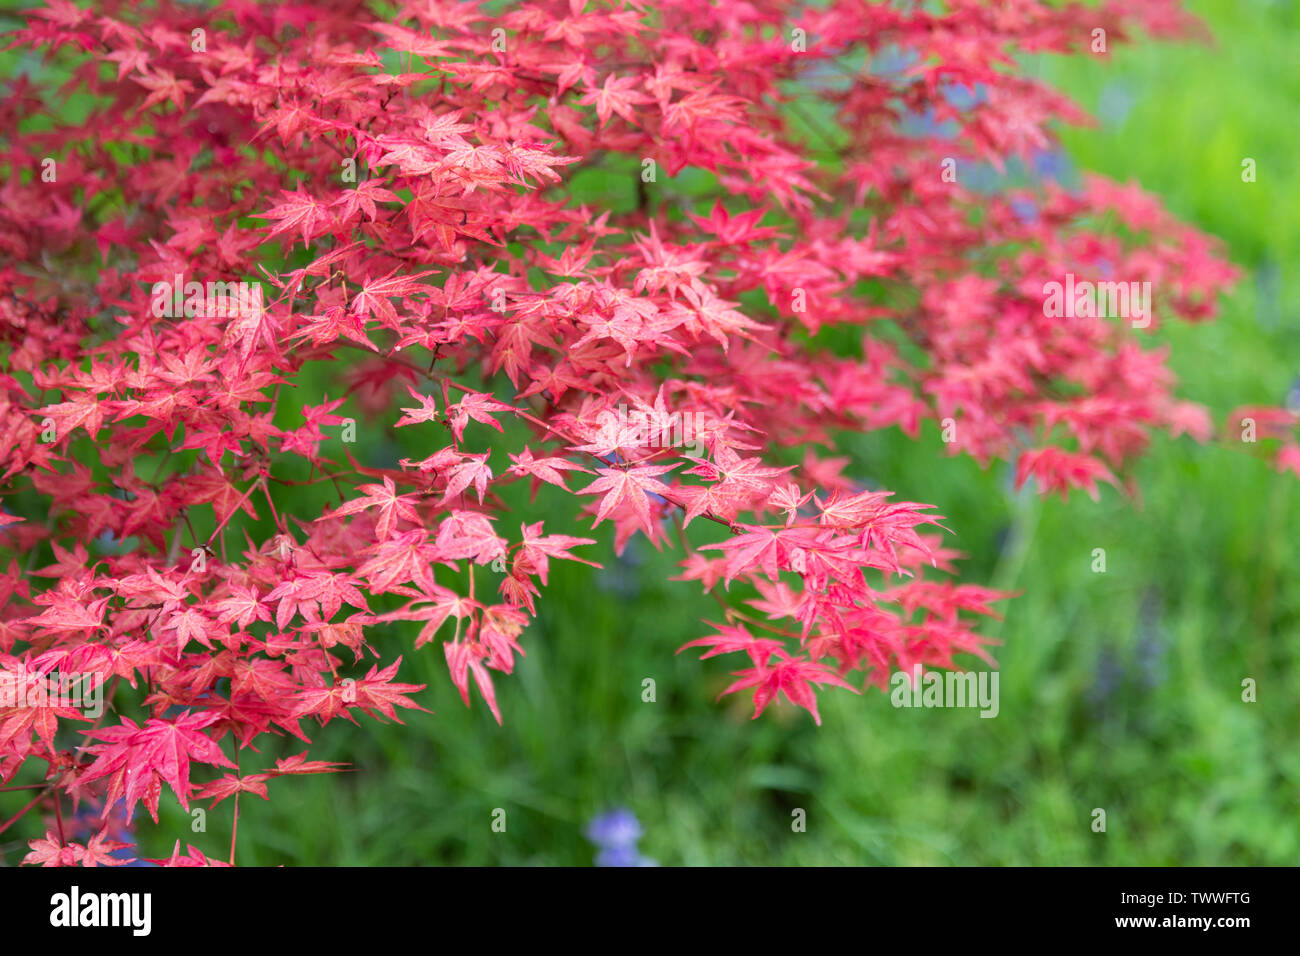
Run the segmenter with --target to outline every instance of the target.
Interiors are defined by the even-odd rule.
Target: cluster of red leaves
[[[262,795],[271,776],[334,769],[315,761],[242,774],[236,756],[265,733],[309,739],[303,727],[415,706],[393,663],[344,679],[343,649],[360,662],[373,624],[416,621],[415,647],[442,637],[451,678],[468,704],[470,677],[499,721],[492,671],[510,673],[552,560],[593,539],[546,531],[534,514],[499,526],[501,486],[523,480],[581,495],[594,529],[609,522],[619,551],[634,534],[684,549],[684,577],[710,588],[740,580],[753,596],[697,645],[749,658],[730,690],[753,689],[756,715],[779,694],[816,715],[816,687],[885,686],[894,669],[956,666],[956,654],[987,655],[970,621],[1001,594],[918,576],[926,564],[950,570],[930,507],[859,487],[813,448],[849,432],[954,420],[953,452],[1020,460],[1020,476],[1060,490],[1112,479],[1159,428],[1205,436],[1206,413],[1173,397],[1165,357],[1124,321],[1044,316],[1043,284],[1069,273],[1152,282],[1158,316],[1205,319],[1232,273],[1201,235],[1176,223],[1144,192],[1093,178],[1079,191],[1048,182],[988,195],[947,179],[944,160],[999,167],[1051,142],[1049,122],[1086,120],[1067,100],[1013,69],[1018,51],[1087,55],[1092,33],[1170,35],[1197,29],[1172,0],[911,3],[530,0],[493,14],[475,1],[231,0],[219,6],[50,0],[8,42],[44,54],[37,82],[18,75],[0,98],[0,437],[0,544],[15,556],[0,579],[0,667],[10,674],[91,673],[109,688],[111,722],[74,747],[56,732],[81,714],[55,708],[0,709],[0,783],[34,757],[57,793],[156,808],[164,781],[181,800]],[[374,419],[423,432],[430,454],[387,468],[358,463],[339,439],[346,397]],[[202,282],[263,281],[265,308],[157,316],[152,285],[178,276]],[[698,425],[699,455],[609,425],[620,404],[667,430],[682,411]],[[291,390],[306,362],[335,362],[344,398],[291,407]],[[287,490],[303,461],[340,496],[323,514],[286,513]],[[583,204],[574,183],[592,169],[626,177],[626,195]],[[33,848],[37,861],[104,862],[103,846],[70,847],[60,838]],[[725,528],[725,540],[693,549],[686,530],[697,518]],[[819,331],[848,326],[861,349],[832,351]],[[502,571],[497,595],[474,592],[474,566]],[[125,715],[122,681],[139,690],[139,723]],[[231,770],[205,785],[191,781],[192,764]],[[227,551],[229,530],[246,533],[245,552]],[[800,467],[774,465],[781,449],[796,449]],[[705,194],[676,185],[687,170]]]

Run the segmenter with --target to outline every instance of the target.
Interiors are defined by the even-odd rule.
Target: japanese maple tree
[[[401,658],[365,662],[371,628],[392,624],[418,649],[436,642],[467,705],[473,690],[501,721],[494,680],[511,672],[555,561],[585,561],[582,548],[609,534],[620,552],[635,535],[680,553],[683,580],[718,596],[720,620],[689,645],[741,661],[729,691],[752,690],[756,716],[780,697],[817,715],[818,689],[886,687],[891,673],[991,660],[973,621],[1004,594],[932,576],[953,571],[935,509],[847,479],[836,436],[870,429],[942,427],[951,453],[1018,461],[1018,480],[1061,492],[1120,481],[1156,431],[1209,437],[1208,413],[1180,398],[1150,331],[1168,320],[1205,320],[1234,273],[1207,238],[1177,222],[1139,188],[1089,176],[1080,188],[1014,174],[996,191],[965,185],[968,170],[1014,171],[1053,142],[1052,123],[1087,121],[1077,106],[1017,69],[1019,53],[1097,54],[1094,42],[1199,31],[1174,0],[869,2],[533,0],[524,3],[232,0],[204,7],[164,0],[51,0],[6,39],[22,66],[0,97],[0,546],[9,554],[0,582],[0,683],[21,690],[54,673],[88,675],[108,696],[100,718],[62,703],[0,707],[0,785],[39,761],[44,780],[1,826],[40,806],[57,819],[28,862],[105,864],[120,845],[107,827],[83,845],[64,833],[60,807],[88,800],[156,813],[164,783],[182,805],[259,796],[280,776],[338,769],[307,757],[310,733],[340,718],[397,719],[424,687],[399,680]],[[1082,309],[1048,316],[1043,284],[1067,275],[1152,283],[1154,310],[1145,326]],[[417,432],[424,455],[385,463],[353,454],[346,403],[368,423]],[[571,507],[506,508],[503,488],[553,486]],[[319,363],[330,363],[335,390],[312,406],[294,388]],[[254,755],[265,734],[298,737],[304,753],[267,765]],[[330,488],[331,504],[314,514],[294,511],[296,488]],[[575,184],[594,169],[623,191],[583,201]],[[211,284],[258,283],[235,308]],[[170,864],[208,862],[177,847]]]

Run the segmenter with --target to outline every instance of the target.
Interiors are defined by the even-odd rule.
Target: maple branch
[[[246,500],[261,484],[261,479],[253,483],[249,488],[231,508],[224,519],[219,523],[210,536],[207,542],[207,546],[210,547],[214,539],[216,539],[230,519],[239,509],[239,504]],[[224,562],[224,537],[222,539],[223,557]]]
[[[289,533],[287,528],[276,509],[268,488],[267,480],[270,475],[263,475],[258,482],[271,510],[275,524],[278,530],[285,534]]]
[[[690,545],[685,533],[681,514],[674,511],[673,522],[677,532],[679,542],[688,558],[692,553],[697,553]],[[718,603],[724,614],[729,620],[732,610],[723,597],[717,593],[716,586],[708,588],[706,593]]]
[[[526,61],[483,53],[482,26],[456,16],[375,13],[389,25],[322,16],[309,33],[249,20],[250,40],[215,72],[184,56],[159,72],[113,20],[56,13],[55,27],[27,30],[16,44],[64,61],[68,25],[119,63],[118,82],[77,68],[61,96],[83,87],[98,104],[85,119],[53,116],[52,131],[24,132],[8,166],[48,154],[62,162],[58,191],[14,168],[5,209],[17,267],[0,276],[1,339],[0,430],[1,499],[34,516],[16,529],[28,571],[57,546],[54,582],[0,579],[21,607],[19,637],[0,659],[52,648],[112,656],[108,723],[121,719],[134,769],[146,775],[169,763],[137,745],[115,698],[121,671],[142,674],[145,710],[179,740],[171,707],[201,708],[218,672],[274,681],[263,707],[225,711],[220,731],[196,725],[191,740],[232,731],[236,746],[232,863],[243,789],[239,749],[292,717],[341,669],[331,646],[371,651],[363,629],[326,637],[312,600],[421,593],[462,530],[439,514],[465,511],[466,539],[490,540],[484,519],[505,511],[496,489],[527,477],[569,489],[563,471],[594,466],[619,493],[581,511],[613,520],[614,536],[674,537],[732,627],[797,639],[717,583],[802,580],[801,609],[771,618],[800,621],[836,657],[852,611],[888,603],[865,583],[928,516],[817,501],[811,517],[773,479],[750,486],[731,453],[757,446],[722,428],[695,470],[666,448],[584,446],[590,418],[562,428],[570,416],[651,394],[672,380],[775,447],[805,444],[832,431],[908,424],[953,392],[989,395],[983,443],[1005,455],[1028,433],[1050,442],[1059,417],[1093,450],[1127,445],[1125,426],[1069,418],[1081,368],[1119,360],[1118,344],[1082,334],[1063,350],[1055,331],[1022,322],[1035,379],[1005,390],[1005,316],[1026,306],[1027,273],[1097,257],[1057,251],[1060,241],[1119,246],[1118,272],[1140,262],[1199,293],[1227,286],[1214,257],[1175,254],[1180,228],[1147,242],[1119,235],[1153,203],[1103,185],[1042,208],[1032,228],[1003,199],[938,184],[940,157],[995,159],[1068,113],[1031,81],[971,59],[970,50],[1042,48],[1045,0],[1025,0],[1026,15],[997,25],[936,12],[864,25],[859,4],[833,2],[817,12],[817,32],[831,38],[792,58],[766,26],[732,35],[726,61],[710,56],[725,28],[695,0],[635,20],[522,11],[547,26]],[[429,468],[348,466],[320,458],[307,427],[286,443],[281,400],[318,358],[343,380],[347,398],[404,379],[454,405],[410,443],[452,435]],[[139,285],[181,265],[196,274],[264,274],[281,293],[250,322],[196,314],[155,316]],[[522,436],[559,460],[511,471],[453,486],[442,461],[465,457],[464,417],[511,433],[482,443],[492,452]],[[210,505],[223,562],[229,523],[248,531],[249,563],[199,584],[176,564],[198,505]],[[635,209],[580,195],[575,173],[631,168],[645,156],[705,175],[689,193],[669,176],[653,191],[635,176]],[[1155,358],[1147,367],[1085,389],[1144,427],[1164,422],[1168,393]],[[368,477],[385,481],[383,523],[299,515],[313,495],[268,490],[331,483],[342,505]],[[92,739],[60,753],[55,815],[64,841],[61,795],[113,792],[110,781],[84,783]],[[456,614],[454,644],[482,635],[474,563],[434,613]],[[879,384],[866,347],[820,378],[821,359],[859,330],[904,357]],[[492,274],[527,288],[530,306],[496,320],[473,301]],[[257,466],[185,470],[176,430],[199,442],[194,460],[252,441]],[[824,674],[754,662],[777,676],[754,694],[759,710],[784,690],[810,700]],[[1043,459],[1039,481],[1090,488],[1089,454]],[[82,558],[102,529],[149,538],[130,560]],[[951,602],[921,590],[906,630],[877,636],[883,647],[914,644],[911,617],[942,623]],[[727,528],[726,559],[703,559],[684,529],[697,516]],[[964,76],[985,85],[991,110],[948,103],[947,87]],[[33,437],[30,406],[50,404],[59,428],[53,449]],[[473,414],[474,398],[506,392],[513,387],[516,417]],[[801,319],[774,303],[795,282],[821,307]],[[873,77],[877,50],[889,47],[915,66]],[[533,612],[527,561],[505,603]],[[170,36],[166,11],[137,13],[143,35]],[[250,499],[264,495],[283,551],[253,536],[269,526]],[[915,133],[903,124],[930,111],[959,128]],[[133,474],[132,457],[156,452],[167,437],[151,482]],[[790,549],[806,544],[826,560],[802,574]],[[294,455],[311,464],[305,482],[275,476]],[[362,182],[340,188],[339,158],[356,158]],[[772,333],[747,334],[745,311],[776,319]],[[357,375],[350,348],[379,358],[375,375]],[[199,635],[223,645],[189,653],[175,643]],[[31,757],[21,741],[5,741],[0,761]],[[926,638],[938,658],[967,638]],[[899,326],[888,337],[868,327],[883,312]],[[184,607],[175,628],[162,627],[163,605]],[[746,302],[734,320],[713,299]],[[310,555],[313,581],[292,579]],[[747,342],[727,355],[723,331]],[[326,725],[331,692],[312,714]]]
[[[229,861],[230,865],[234,867],[235,861],[236,845],[240,803],[240,790],[237,789],[234,794],[234,806]],[[240,757],[240,748],[236,739],[235,749],[236,778],[242,782],[242,775],[239,769]]]
[[[180,509],[180,515],[188,530],[191,536],[191,543],[192,547],[199,547],[197,533],[188,515],[188,506],[185,506]]]

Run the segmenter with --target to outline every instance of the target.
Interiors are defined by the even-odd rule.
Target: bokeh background
[[[1096,504],[1080,493],[1065,502],[1011,491],[1010,467],[949,458],[933,426],[916,442],[894,433],[844,436],[838,453],[853,455],[846,474],[937,506],[954,532],[962,581],[1022,592],[986,630],[1000,639],[1000,714],[990,721],[973,710],[895,710],[884,694],[828,692],[821,697],[822,727],[786,704],[751,722],[749,698],[714,701],[729,679],[727,661],[673,653],[720,611],[696,583],[670,582],[678,555],[657,553],[641,539],[616,559],[607,540],[582,552],[606,568],[555,564],[515,675],[496,680],[505,726],[498,727],[479,698],[466,710],[451,684],[438,643],[413,650],[414,624],[376,632],[386,659],[405,653],[400,679],[430,685],[418,698],[435,713],[402,712],[406,726],[335,723],[315,734],[312,758],[348,761],[349,774],[272,781],[270,803],[246,797],[240,807],[239,862],[258,865],[591,864],[597,850],[584,834],[593,817],[625,806],[641,824],[640,852],[661,864],[1150,865],[1294,864],[1300,857],[1300,639],[1296,477],[1275,473],[1249,446],[1158,439],[1136,473],[1142,494],[1136,501],[1107,486]],[[1295,183],[1300,91],[1300,6],[1290,0],[1193,0],[1217,37],[1215,47],[1139,40],[1113,49],[1110,58],[1030,59],[1023,66],[1073,96],[1099,120],[1095,128],[1062,131],[1062,149],[1039,164],[1065,179],[1090,169],[1156,192],[1175,215],[1220,238],[1244,277],[1213,324],[1162,326],[1184,397],[1207,403],[1220,424],[1236,405],[1285,403],[1300,373],[1300,204]],[[231,802],[213,809],[201,834],[168,794],[159,826],[138,817],[136,833],[145,856],[166,856],[176,839],[223,858],[230,838]],[[386,465],[414,451],[407,436],[362,425],[357,459]],[[336,370],[310,368],[300,397],[308,404],[339,395]],[[0,857],[13,865],[40,823],[26,820],[0,840]],[[534,521],[569,499],[544,492],[524,514]],[[242,763],[246,769],[303,749],[291,741]],[[306,489],[289,511],[318,514],[317,489]],[[1245,157],[1257,160],[1257,183],[1240,181]],[[595,180],[581,185],[597,195],[627,188]],[[1094,548],[1106,549],[1107,573],[1092,572]],[[1257,703],[1242,702],[1244,678],[1257,682]],[[1092,832],[1094,807],[1107,813],[1106,833]],[[641,700],[646,677],[656,680],[656,702]],[[507,811],[504,834],[491,826],[497,808]],[[799,809],[807,814],[804,833],[791,828]]]

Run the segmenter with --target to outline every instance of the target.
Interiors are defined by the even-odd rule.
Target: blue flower
[[[81,842],[86,841],[106,827],[108,840],[130,844],[109,854],[113,859],[130,860],[125,866],[132,867],[152,867],[156,865],[143,859],[135,858],[138,851],[135,835],[126,815],[125,801],[118,800],[106,820],[101,818],[102,804],[95,801],[84,802],[70,819],[70,839]]]
[[[645,857],[634,847],[628,847],[610,848],[599,851],[596,857],[595,865],[601,867],[638,867],[657,866],[656,862]]]
[[[618,808],[593,819],[588,826],[586,833],[588,839],[599,846],[613,848],[633,847],[642,835],[642,829],[634,814],[626,808]]]
[[[1035,170],[1039,177],[1059,180],[1067,167],[1068,160],[1063,152],[1052,150],[1037,150],[1033,159]]]
[[[595,817],[588,825],[586,832],[587,839],[598,847],[595,865],[603,867],[624,867],[657,866],[656,861],[642,856],[635,845],[642,835],[642,829],[634,814],[626,808],[618,808]]]

